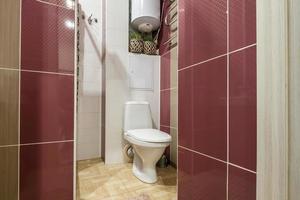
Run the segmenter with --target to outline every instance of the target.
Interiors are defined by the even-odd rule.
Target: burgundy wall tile
[[[22,69],[54,72],[67,73],[74,73],[74,27],[71,26],[74,24],[74,11],[64,8],[47,4],[34,0],[23,0],[22,5],[22,42],[21,65]]]
[[[181,68],[218,56],[226,53],[227,47],[227,17],[226,13],[227,7],[227,0],[210,1],[212,0],[183,0],[179,2],[179,32],[179,68]]]
[[[229,38],[230,46],[230,51],[231,51],[256,43],[256,0],[229,0],[229,20],[230,40]]]
[[[226,200],[226,175],[227,171],[226,164],[203,156],[183,149],[179,147],[178,154],[179,157],[178,172],[179,179],[178,184],[178,194],[179,200]]]
[[[160,130],[169,134],[170,134],[170,127],[162,126],[160,126]]]
[[[167,91],[162,91],[160,92],[161,96],[160,99],[160,124],[164,126],[170,126],[170,90],[165,90]]]
[[[168,44],[164,44],[166,45],[160,45],[159,47],[159,51],[160,55],[164,54],[170,50],[171,48],[172,47]]]
[[[229,196],[228,200],[256,200],[256,174],[231,166],[229,166],[229,177],[228,196]]]
[[[255,171],[256,167],[256,114],[256,46],[230,55],[229,67],[226,56],[206,62],[207,60],[227,53],[227,42],[229,42],[229,50],[233,51],[256,43],[256,0],[221,0],[217,1],[203,0],[181,0],[179,4],[179,68],[178,81],[179,93],[178,112],[179,145],[216,158],[227,161],[227,145],[229,146],[229,161],[234,164]],[[226,164],[183,149],[179,147],[179,158],[178,196],[179,200],[219,200],[226,199]],[[256,174],[234,167],[229,168],[229,200],[256,200]],[[229,87],[229,143],[227,144],[227,88]],[[227,24],[227,2],[229,2],[229,24]],[[227,84],[227,66],[229,70],[229,86]],[[182,69],[190,65],[195,65],[187,69]],[[229,41],[227,41],[227,30],[229,34]]]
[[[38,200],[36,199],[51,200],[57,199],[64,200],[73,200],[73,145],[72,141],[67,143],[60,143],[36,145],[29,145],[21,146],[20,155],[20,200]]]
[[[170,79],[171,73],[170,69],[171,65],[170,56],[170,52],[166,53],[165,55],[161,56],[161,90],[170,88]]]
[[[75,1],[74,3],[75,0],[39,0],[46,3],[48,3],[53,4],[58,6],[62,6],[70,9],[74,9],[75,5]]]
[[[227,113],[226,109],[227,101],[226,102],[227,95],[226,56],[214,60],[188,69],[183,70],[179,72],[179,115],[178,113],[179,121],[179,145],[184,146],[208,155],[224,160],[226,160],[227,148]]]
[[[21,143],[31,143],[64,140],[72,140],[73,138],[74,95],[73,76],[69,76],[52,74],[47,74],[27,72],[21,72],[21,106],[20,127]]]
[[[256,147],[257,149],[256,141],[257,129],[256,97],[256,47],[252,47],[230,55],[230,119],[230,162],[235,164],[256,171]]]

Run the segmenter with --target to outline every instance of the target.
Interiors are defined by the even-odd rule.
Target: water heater
[[[133,28],[140,31],[141,32],[150,32],[154,31],[158,29],[160,25],[160,0],[131,0],[131,21]]]

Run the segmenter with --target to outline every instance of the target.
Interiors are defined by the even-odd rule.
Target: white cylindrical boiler
[[[160,25],[160,0],[131,0],[131,21],[133,28],[140,31],[141,32],[150,32],[154,31],[158,29]]]

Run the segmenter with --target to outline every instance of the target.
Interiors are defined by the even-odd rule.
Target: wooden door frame
[[[257,200],[288,200],[288,106],[288,71],[289,59],[288,48],[289,44],[288,35],[288,0],[277,1],[271,0],[257,0]]]
[[[283,0],[279,1],[269,0],[257,0],[257,106],[257,121],[258,125],[257,134],[257,200],[295,200],[299,198],[300,178],[300,138],[299,134],[300,128],[299,122],[300,118],[300,68],[299,70],[300,62],[300,4],[299,0]]]

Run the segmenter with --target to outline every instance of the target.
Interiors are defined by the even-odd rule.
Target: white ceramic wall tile
[[[102,48],[102,24],[103,26],[102,17],[102,1],[94,0],[84,1],[86,0],[78,0],[81,8],[81,15],[85,15],[85,19],[80,19],[80,51],[79,74],[79,90],[78,111],[77,115],[78,120],[77,141],[77,160],[89,159],[93,158],[100,157],[101,143],[100,139],[101,137],[101,106],[102,84]],[[92,13],[93,18],[97,18],[98,22],[91,25],[88,24],[87,19]]]
[[[85,68],[85,66],[87,66],[86,68],[100,68],[101,69],[102,67],[101,58],[102,60],[101,55],[98,55],[98,52],[94,51],[95,52],[80,52],[81,54],[80,64],[83,66],[83,71]],[[92,46],[89,49],[95,48]]]
[[[78,131],[79,129],[94,128],[98,128],[99,126],[99,113],[86,113],[82,112],[84,113],[80,113],[78,117]]]
[[[90,142],[86,143],[82,142],[77,144],[77,160],[84,160],[88,159],[95,158],[99,157],[100,153],[100,150],[97,144],[100,143],[97,141],[95,141],[91,143]]]
[[[80,46],[80,50],[81,50],[87,53],[94,53],[96,49],[100,54],[101,52],[101,39],[100,37],[102,36],[101,31],[100,33],[101,27],[100,28],[99,24],[94,24],[90,25],[86,20],[82,20],[81,18],[81,29],[79,29],[83,32],[81,32],[81,36],[83,36],[81,39],[82,43],[86,44],[84,46]]]
[[[92,143],[96,141],[100,142],[100,138],[99,129],[95,128],[82,128],[84,129],[79,129],[79,133],[77,137],[82,143]]]
[[[102,70],[100,68],[88,67],[90,68],[85,68],[87,69],[83,71],[83,80],[81,81],[86,82],[94,82],[100,85],[101,85],[101,74]]]
[[[154,74],[155,60],[160,58],[157,56],[149,56],[143,55],[129,54],[129,70],[128,70],[130,78],[130,88],[133,89],[150,90],[154,90]]]
[[[101,101],[99,97],[89,96],[82,96],[79,98],[78,105],[78,112],[81,113],[99,113],[100,107],[100,101]]]
[[[118,29],[124,31],[128,31],[129,13],[129,0],[106,0],[106,11],[107,17],[106,15],[107,24],[106,22],[107,29],[111,28],[114,29]]]
[[[123,36],[121,37],[119,36],[121,31],[124,31],[119,29],[114,28],[110,28],[107,30],[106,39],[106,44],[109,46],[120,46],[124,47],[128,45],[128,39]],[[128,33],[124,34],[127,35],[127,34]]]

